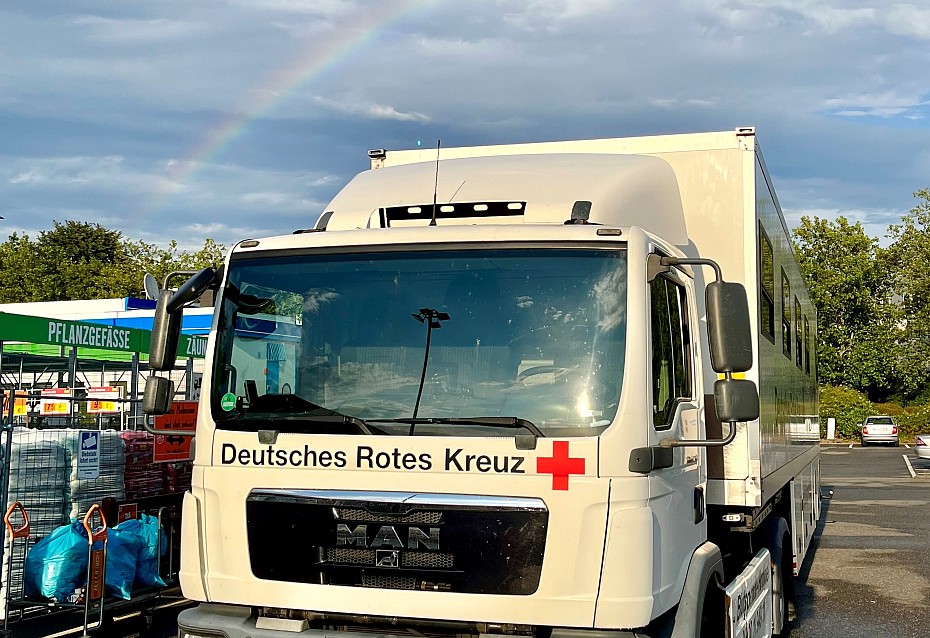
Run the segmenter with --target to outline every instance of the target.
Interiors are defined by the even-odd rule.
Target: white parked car
[[[881,415],[866,416],[866,418],[860,427],[861,441],[862,448],[872,444],[880,443],[892,445],[896,447],[899,446],[899,438],[897,424],[891,416]]]
[[[915,452],[918,457],[925,458],[930,458],[930,434],[924,434],[915,436]]]

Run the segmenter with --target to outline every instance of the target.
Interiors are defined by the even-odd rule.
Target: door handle
[[[697,524],[703,521],[705,514],[705,505],[704,488],[699,486],[694,488],[693,501],[693,507],[694,523]]]

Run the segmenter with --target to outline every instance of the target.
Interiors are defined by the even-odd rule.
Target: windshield
[[[219,318],[211,403],[214,417],[221,428],[327,432],[342,415],[376,423],[379,434],[490,434],[487,429],[450,420],[507,417],[529,421],[547,436],[588,435],[606,427],[616,414],[622,381],[626,320],[626,254],[623,250],[582,248],[498,248],[297,255],[233,259],[230,265]],[[427,426],[385,422],[415,418],[431,421]],[[367,432],[365,426],[347,427],[343,422],[338,431]]]

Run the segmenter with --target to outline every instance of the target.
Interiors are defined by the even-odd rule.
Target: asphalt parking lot
[[[911,465],[916,475],[930,476],[930,458],[919,458],[912,454],[904,454],[905,457]]]
[[[930,616],[926,608],[930,593],[930,481],[930,459],[919,459],[909,448],[842,446],[824,446],[821,463],[823,488],[834,492],[832,498],[823,501],[822,515],[808,559],[803,566],[799,583],[798,619],[790,634],[791,638],[872,638],[878,636],[905,638],[925,638],[930,635]]]

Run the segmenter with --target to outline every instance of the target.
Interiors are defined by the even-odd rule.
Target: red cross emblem
[[[552,490],[568,490],[568,477],[573,474],[585,474],[585,458],[569,458],[569,441],[553,441],[553,457],[537,458],[537,474],[549,473],[553,475],[552,484]]]

